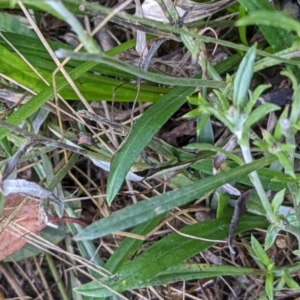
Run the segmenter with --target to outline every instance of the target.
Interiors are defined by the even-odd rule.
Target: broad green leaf
[[[226,183],[230,182],[243,175],[248,174],[253,171],[261,168],[271,163],[275,160],[275,156],[267,156],[249,164],[238,167],[227,172],[224,172],[215,176],[206,178],[182,188],[168,192],[162,195],[154,197],[150,200],[138,202],[137,204],[130,206],[116,212],[107,218],[97,221],[80,232],[75,238],[77,240],[83,240],[99,238],[99,237],[114,233],[147,221],[174,208],[174,207],[183,205],[202,196],[208,192]]]
[[[21,35],[33,37],[37,37],[34,31],[30,29],[24,24],[20,21],[16,15],[11,15],[7,13],[0,12],[0,30],[6,32],[10,32],[17,33]]]
[[[295,40],[292,33],[282,29],[271,26],[259,25],[260,30],[268,42],[275,51],[281,51],[287,47],[291,47]],[[276,11],[275,7],[267,0],[237,0],[245,9],[251,17],[251,14],[264,10],[268,10],[268,11],[272,12]],[[273,24],[281,23],[273,20]]]
[[[152,246],[143,254],[128,264],[124,265],[112,278],[103,279],[103,283],[120,292],[130,289],[139,288],[155,284],[161,284],[163,279],[165,283],[170,283],[179,280],[184,279],[184,272],[178,278],[170,274],[168,277],[168,269],[172,268],[169,272],[176,272],[176,266],[185,260],[212,246],[216,242],[210,241],[204,241],[200,238],[209,239],[216,239],[218,240],[227,238],[230,224],[230,217],[221,219],[209,220],[183,228],[180,232],[186,235],[197,237],[201,239],[194,239],[174,233],[159,241]],[[100,297],[111,295],[112,293],[104,288],[99,283],[91,282],[76,289],[76,291],[89,296]],[[266,222],[264,218],[252,216],[243,217],[237,230],[238,233],[257,227],[261,228],[266,226]],[[201,272],[196,272],[195,278],[212,277],[220,275],[209,271],[206,273],[205,267]],[[187,274],[187,276],[192,276],[192,274]],[[166,275],[160,272],[166,272]]]
[[[234,106],[238,108],[241,112],[244,111],[247,98],[248,92],[254,69],[254,63],[256,55],[256,45],[252,46],[244,57],[239,67],[235,77],[234,79],[233,92],[233,102]]]
[[[39,92],[45,89],[46,85],[38,76],[28,65],[28,64],[15,54],[12,53],[5,48],[0,45],[0,61],[1,63],[0,68],[1,72],[8,76],[12,78],[17,82],[27,87],[32,90]],[[51,74],[42,70],[38,70],[47,80],[51,80]]]

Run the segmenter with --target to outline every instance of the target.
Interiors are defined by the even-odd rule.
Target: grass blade
[[[186,97],[191,95],[194,91],[194,88],[177,87],[165,96],[158,102],[148,109],[138,121],[134,125],[131,132],[122,148],[117,152],[112,163],[111,170],[108,180],[107,195],[107,200],[110,204],[122,185],[127,173],[137,157],[150,141],[156,133],[163,125],[186,101]]]
[[[253,171],[261,168],[271,163],[276,160],[275,156],[267,156],[252,163],[240,166],[227,172],[222,173],[213,177],[209,177],[184,187],[153,198],[149,201],[142,201],[134,205],[125,208],[104,219],[99,220],[86,228],[74,237],[77,240],[85,240],[98,238],[128,228],[132,227],[151,219],[172,209],[177,206],[180,206],[188,203],[193,200],[202,196],[208,192],[224,184],[235,180],[243,175],[248,174]]]
[[[125,265],[117,274],[117,279],[107,278],[102,280],[113,289],[120,292],[130,289],[145,287],[146,285],[160,284],[159,280],[162,275],[161,272],[165,272],[168,268],[173,267],[196,254],[212,246],[214,242],[203,241],[189,238],[173,233],[150,247],[146,252],[130,263]],[[186,227],[180,231],[187,235],[209,239],[217,239],[219,240],[227,238],[230,224],[230,218],[219,219],[211,220],[196,224]],[[112,293],[97,282],[91,282],[76,289],[76,291],[90,296],[101,297],[112,295]],[[262,228],[267,226],[267,222],[264,218],[255,216],[247,216],[242,219],[239,227],[237,231],[238,233],[258,227]],[[171,282],[175,282],[174,276],[165,278]],[[200,271],[197,278],[202,278],[203,275]],[[208,277],[213,277],[212,273],[205,275]]]

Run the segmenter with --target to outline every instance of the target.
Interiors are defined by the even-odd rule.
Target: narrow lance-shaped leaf
[[[273,26],[279,28],[281,28],[289,32],[294,31],[296,31],[298,36],[300,36],[300,25],[298,21],[291,17],[281,12],[276,11],[270,12],[272,11],[260,11],[256,12],[249,16],[247,16],[243,18],[237,22],[237,26],[254,25],[266,25]],[[274,20],[280,20],[280,22],[274,22]]]
[[[5,169],[3,173],[2,178],[4,180],[8,178],[15,168],[21,158],[26,152],[28,149],[34,145],[34,142],[27,144],[16,152],[10,159],[6,165]]]
[[[140,119],[134,125],[130,134],[121,148],[115,155],[112,164],[108,180],[107,197],[108,202],[111,203],[122,185],[126,176],[132,165],[138,156],[147,145],[156,133],[163,125],[186,101],[186,97],[191,95],[194,91],[194,88],[177,87],[148,109]]]
[[[68,57],[83,61],[94,61],[109,66],[116,68],[116,69],[126,71],[139,77],[146,79],[150,81],[155,82],[162,84],[166,84],[173,85],[190,87],[192,86],[196,87],[201,86],[215,88],[225,88],[226,84],[222,81],[208,80],[198,79],[198,77],[188,79],[184,78],[179,78],[163,75],[152,73],[141,69],[117,59],[111,57],[105,54],[98,55],[85,53],[74,53],[74,52],[62,49],[60,49],[55,51],[56,56],[59,58],[66,58]]]
[[[272,262],[267,254],[264,250],[263,248],[254,236],[251,236],[251,240],[252,248],[256,256],[265,266],[269,266]]]
[[[239,67],[236,75],[234,80],[233,93],[233,100],[234,106],[238,108],[241,112],[242,111],[244,110],[247,98],[248,91],[252,77],[254,69],[254,63],[256,55],[256,44],[249,49],[249,50],[243,59]]]
[[[265,90],[271,87],[271,85],[263,84],[265,85],[260,85],[254,90],[250,99],[248,103],[247,104],[245,112],[248,116],[251,112],[254,106],[258,100],[258,99]]]
[[[193,87],[184,88],[182,87],[178,87],[173,89],[170,93],[165,96],[157,103],[147,110],[144,114],[135,124],[131,132],[119,152],[117,152],[114,158],[108,181],[107,196],[108,201],[110,204],[123,184],[125,177],[133,163],[155,134],[176,110],[186,101],[186,97],[191,95],[194,91]],[[215,67],[221,73],[231,66],[229,64],[224,67],[222,63],[221,63]],[[226,86],[224,82],[219,82],[217,87],[221,87],[220,84]],[[200,74],[194,78],[201,78],[202,74]],[[235,57],[234,59],[239,59],[239,57]],[[231,58],[230,61],[232,63]]]
[[[200,239],[195,239],[180,235],[177,233],[173,233],[154,244],[145,252],[132,261],[123,265],[121,269],[117,271],[116,276],[112,278],[101,279],[102,282],[110,286],[114,290],[121,292],[129,289],[140,288],[147,286],[152,286],[155,284],[163,284],[158,281],[163,272],[167,273],[173,266],[173,273],[177,265],[204,250],[212,246],[216,242],[201,240],[201,238],[208,239],[214,239],[221,240],[226,238],[228,234],[230,219],[229,217],[220,219],[210,220],[184,227],[179,231],[188,236],[200,237]],[[76,291],[89,296],[97,297],[110,296],[112,292],[97,282],[91,282],[75,289]],[[247,216],[241,220],[239,228],[236,231],[240,233],[258,227],[263,228],[268,225],[265,219],[257,216]],[[204,268],[202,273],[199,272],[197,278],[220,276],[223,275],[210,273],[210,276],[206,273]],[[178,272],[175,278],[168,278],[168,283],[183,279]],[[183,276],[185,272],[181,269]]]
[[[266,103],[253,110],[246,122],[245,127],[251,128],[250,127],[254,124],[255,124],[268,114],[271,112],[275,111],[280,109],[280,107],[276,105],[270,103]]]
[[[227,172],[224,172],[213,177],[209,177],[186,186],[177,190],[171,191],[162,195],[154,197],[150,200],[140,202],[134,205],[125,208],[104,219],[99,220],[86,228],[75,237],[76,240],[85,240],[98,238],[140,224],[174,208],[174,207],[183,205],[193,200],[202,196],[208,192],[228,182],[235,180],[243,175],[248,174],[253,171],[261,168],[275,161],[275,156],[267,156],[249,164],[238,167]]]

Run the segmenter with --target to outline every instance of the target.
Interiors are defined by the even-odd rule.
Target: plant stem
[[[287,144],[295,146],[295,148],[289,151],[288,155],[291,162],[294,167],[295,150],[296,146],[295,135],[292,128],[290,120],[284,118],[281,122],[281,128],[286,140],[286,144]],[[293,203],[295,211],[295,213],[298,219],[300,219],[300,192],[298,187],[296,183],[292,183],[288,184],[288,187],[293,199]]]
[[[48,263],[54,279],[55,280],[63,300],[69,300],[69,298],[65,287],[62,281],[62,279],[58,272],[52,256],[49,253],[45,252],[46,259]]]
[[[258,195],[259,195],[261,202],[266,212],[267,219],[268,219],[271,224],[278,224],[277,219],[275,215],[273,214],[271,205],[268,199],[257,172],[255,171],[251,173],[250,172],[249,176],[252,183],[256,190]],[[244,159],[247,164],[253,162],[253,160],[248,142],[247,141],[247,145],[240,143],[240,145],[243,155]]]

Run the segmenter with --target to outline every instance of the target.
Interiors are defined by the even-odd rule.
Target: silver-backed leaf
[[[1,188],[2,194],[5,196],[9,196],[7,195],[17,193],[22,194],[36,199],[47,199],[61,206],[63,205],[63,202],[61,201],[56,197],[55,197],[53,193],[34,182],[32,182],[22,179],[7,179],[2,182]]]

